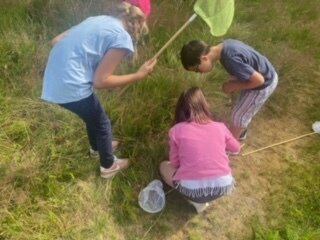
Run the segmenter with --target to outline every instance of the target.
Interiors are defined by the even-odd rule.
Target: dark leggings
[[[92,150],[97,150],[99,153],[101,167],[108,168],[112,166],[114,159],[112,151],[112,129],[110,120],[99,101],[95,94],[92,95],[84,99],[78,101],[59,105],[68,110],[76,114],[85,122],[86,126],[87,133]]]

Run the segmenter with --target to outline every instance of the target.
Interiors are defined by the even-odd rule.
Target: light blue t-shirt
[[[55,45],[51,51],[45,71],[41,98],[47,101],[60,104],[78,101],[90,96],[93,92],[93,83],[95,71],[98,65],[108,50],[116,48],[127,49],[131,55],[134,50],[132,39],[128,33],[124,28],[120,20],[110,16],[96,16],[87,19],[70,29],[67,36]]]

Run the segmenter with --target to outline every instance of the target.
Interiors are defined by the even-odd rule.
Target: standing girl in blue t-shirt
[[[228,39],[214,46],[210,46],[202,41],[194,40],[183,46],[181,53],[181,60],[183,65],[186,70],[204,73],[212,71],[218,60],[230,75],[230,79],[223,86],[223,91],[227,94],[241,93],[236,101],[232,111],[232,119],[230,129],[234,136],[240,140],[245,140],[247,129],[253,118],[274,91],[278,82],[278,76],[271,62],[263,55],[248,45],[238,40]]]
[[[121,170],[128,166],[128,159],[118,159],[113,155],[112,148],[117,143],[112,141],[112,130],[110,120],[103,107],[94,93],[93,88],[100,89],[118,87],[144,79],[152,72],[157,60],[150,60],[143,64],[137,72],[125,75],[115,75],[114,72],[123,59],[134,52],[134,43],[138,41],[143,28],[145,25],[145,14],[137,7],[125,2],[120,2],[117,7],[114,16],[103,15],[89,18],[54,38],[52,42],[53,47],[50,53],[45,71],[42,94],[41,98],[49,102],[58,104],[76,114],[85,122],[90,145],[90,155],[100,157],[100,169],[101,177],[106,178],[112,177]]]

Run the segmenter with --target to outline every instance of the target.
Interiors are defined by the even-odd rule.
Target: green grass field
[[[308,240],[320,240],[320,135],[315,135],[244,157],[235,157],[230,160],[237,183],[237,188],[233,195],[219,199],[203,214],[197,215],[192,207],[175,192],[168,193],[165,211],[158,214],[148,214],[139,208],[137,200],[140,190],[155,178],[159,178],[158,167],[160,162],[168,158],[167,132],[171,125],[175,104],[180,92],[192,86],[201,86],[209,99],[213,112],[219,117],[225,117],[229,115],[228,98],[221,92],[221,85],[228,77],[221,66],[217,66],[216,71],[202,76],[184,71],[180,63],[179,54],[182,44],[192,39],[202,39],[213,45],[224,39],[235,38],[248,43],[266,55],[277,68],[279,75],[279,85],[271,99],[258,114],[251,125],[250,134],[243,151],[252,150],[310,132],[312,123],[320,120],[320,34],[318,29],[320,24],[320,2],[316,0],[303,1],[293,0],[237,0],[234,20],[227,34],[220,38],[211,36],[205,24],[199,17],[180,35],[160,57],[154,73],[146,80],[124,89],[102,90],[98,94],[111,118],[115,137],[122,141],[117,155],[131,158],[131,167],[110,182],[99,177],[99,162],[88,157],[88,143],[83,123],[69,112],[40,100],[43,73],[50,49],[50,40],[56,35],[72,26],[88,16],[100,14],[105,4],[97,0],[88,1],[82,0],[29,0],[1,0],[0,8],[0,239],[40,239],[126,239],[131,240],[150,239],[197,240],[207,239]],[[143,46],[139,50],[139,60],[134,64],[124,64],[118,71],[123,73],[135,71],[144,61],[153,56],[193,13],[193,1],[178,0],[172,1],[153,0],[153,12],[149,20],[150,33]]]

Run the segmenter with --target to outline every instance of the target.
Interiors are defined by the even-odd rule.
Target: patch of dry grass
[[[248,42],[269,57],[278,70],[280,78],[279,86],[270,100],[253,121],[244,150],[252,150],[308,132],[313,121],[320,119],[318,78],[319,74],[319,19],[317,1],[270,1],[266,3],[260,0],[236,1],[236,13],[234,21],[227,35],[220,38],[211,37],[204,23],[199,18],[186,29],[161,56],[156,71],[149,79],[123,90],[102,91],[98,93],[111,117],[114,127],[114,135],[122,141],[117,155],[130,157],[132,165],[125,173],[108,182],[99,178],[98,162],[88,158],[88,144],[83,124],[78,118],[56,106],[39,101],[42,74],[49,49],[50,38],[87,16],[102,10],[99,1],[42,1],[34,0],[28,2],[27,9],[24,1],[14,5],[7,1],[0,3],[2,7],[13,14],[0,14],[0,33],[3,40],[0,44],[0,208],[0,239],[143,239],[249,239],[298,239],[289,236],[297,236],[312,240],[319,220],[314,214],[320,208],[317,204],[319,184],[317,167],[319,158],[318,135],[244,157],[232,157],[231,163],[238,186],[233,195],[215,201],[208,211],[197,216],[193,208],[175,192],[168,194],[166,207],[162,215],[152,215],[145,213],[138,207],[137,198],[139,191],[150,181],[159,177],[158,166],[161,161],[167,159],[167,131],[170,126],[175,103],[181,91],[193,85],[201,86],[210,100],[211,106],[218,117],[227,118],[230,112],[229,100],[221,91],[221,84],[228,77],[219,65],[214,73],[201,76],[183,70],[179,58],[179,51],[182,44],[192,39],[200,38],[213,44],[226,38],[236,38]],[[191,15],[193,2],[179,0],[172,2],[155,0],[149,23],[151,32],[145,46],[139,50],[140,59],[133,65],[125,65],[119,70],[123,72],[135,70],[140,63],[152,56]],[[15,27],[10,29],[3,23],[9,21]]]

